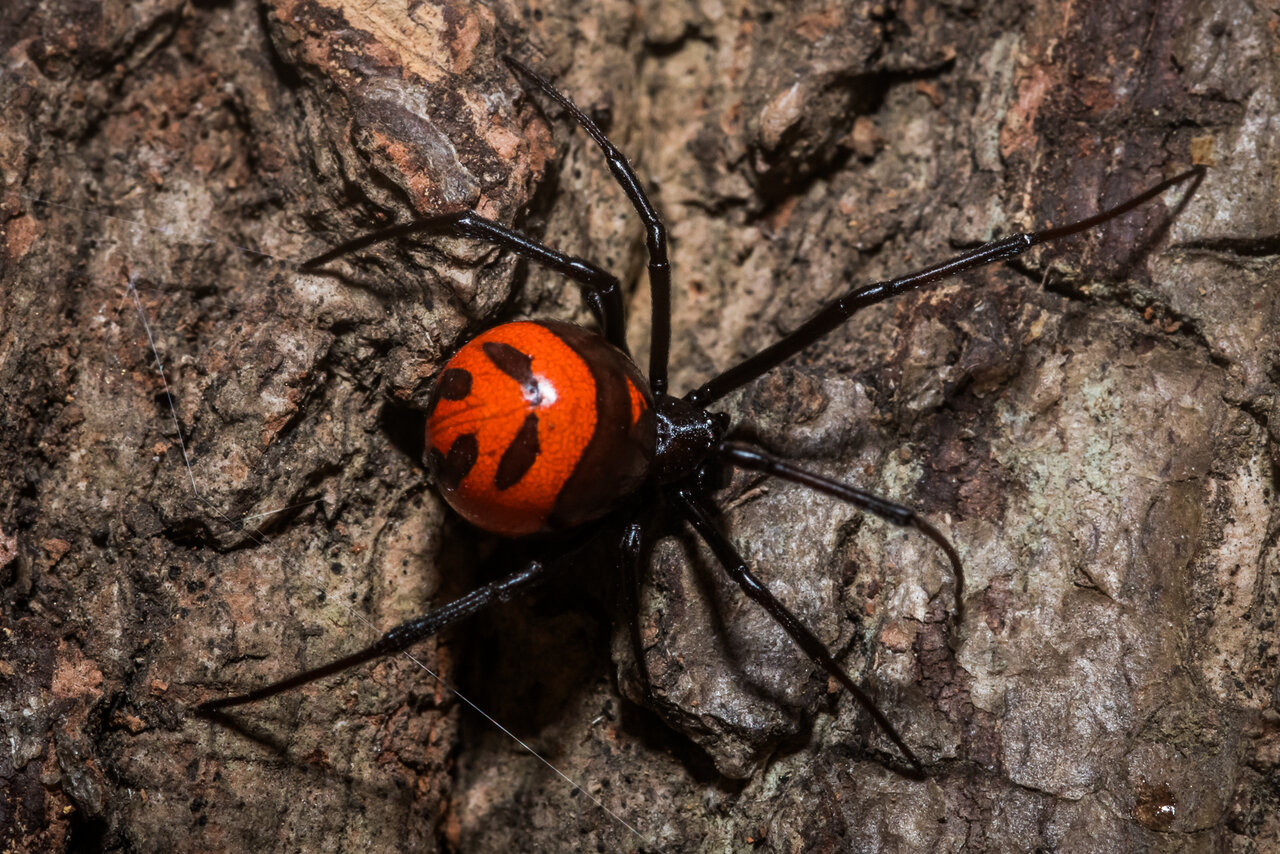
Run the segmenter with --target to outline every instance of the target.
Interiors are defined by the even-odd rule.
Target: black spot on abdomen
[[[474,466],[478,458],[478,443],[475,434],[465,434],[456,438],[445,455],[441,456],[435,449],[431,451],[440,485],[444,488],[452,490],[464,479]]]
[[[536,380],[531,369],[532,357],[507,344],[499,342],[485,342],[482,346],[483,352],[497,368],[518,382],[521,386],[526,402],[537,407],[541,402],[541,394]]]
[[[536,461],[540,450],[538,435],[538,418],[536,413],[529,413],[525,419],[520,429],[501,457],[495,477],[495,486],[500,491],[508,489],[519,483]]]
[[[464,369],[456,368],[451,368],[444,371],[438,380],[437,391],[439,397],[452,401],[462,401],[470,394],[472,386],[472,375]]]

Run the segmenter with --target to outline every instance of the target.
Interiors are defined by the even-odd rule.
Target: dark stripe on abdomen
[[[613,506],[620,496],[634,492],[646,478],[653,451],[651,445],[647,450],[634,437],[646,429],[656,435],[650,406],[640,420],[648,422],[637,429],[632,422],[630,391],[622,376],[601,368],[601,363],[626,365],[625,357],[608,345],[603,337],[571,325],[557,322],[544,324],[582,360],[591,372],[596,392],[596,422],[593,434],[559,491],[545,527],[556,529],[571,527],[601,515]]]
[[[494,485],[501,492],[518,484],[537,460],[540,449],[538,434],[538,415],[532,412],[527,415],[520,429],[502,454],[494,479]]]
[[[436,456],[436,468],[441,486],[450,490],[455,489],[471,470],[478,459],[478,443],[475,434],[465,434],[456,438],[445,455],[441,455],[433,447],[431,453]]]

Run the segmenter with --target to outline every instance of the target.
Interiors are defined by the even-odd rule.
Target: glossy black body
[[[664,394],[656,396],[657,444],[650,475],[660,484],[666,485],[685,479],[698,470],[717,450],[729,427],[728,417],[722,413],[712,413],[683,399]]]

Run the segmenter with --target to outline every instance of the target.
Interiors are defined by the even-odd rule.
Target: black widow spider
[[[1032,247],[1080,233],[1126,213],[1187,180],[1203,178],[1204,167],[1195,166],[1102,213],[1068,225],[998,239],[903,277],[853,288],[820,309],[792,333],[678,398],[666,393],[670,329],[670,277],[665,228],[628,161],[588,116],[537,72],[507,56],[509,67],[559,104],[602,149],[611,172],[645,224],[652,303],[652,333],[648,386],[626,354],[621,285],[611,274],[585,260],[556,251],[472,212],[434,216],[389,227],[340,245],[302,265],[305,271],[385,240],[415,234],[474,238],[538,261],[577,283],[602,327],[602,334],[558,322],[504,324],[473,338],[449,361],[432,391],[427,428],[428,463],[444,496],[467,520],[496,533],[511,536],[576,528],[615,510],[626,513],[620,543],[625,590],[633,590],[647,552],[650,513],[636,512],[663,499],[698,535],[746,595],[762,606],[814,662],[854,696],[911,765],[909,776],[924,775],[923,766],[888,719],[822,643],[749,569],[737,550],[713,523],[710,494],[726,485],[729,468],[749,469],[800,484],[927,536],[946,554],[954,573],[955,621],[961,623],[965,582],[959,554],[943,534],[909,507],[801,468],[749,444],[728,439],[728,416],[706,408],[823,338],[863,308],[978,267],[1017,256]],[[555,564],[536,559],[517,571],[390,630],[364,650],[246,693],[209,701],[196,708],[201,715],[260,700],[377,658],[397,653],[496,602],[506,601],[543,579]],[[638,494],[641,499],[619,509],[622,500]],[[583,530],[593,539],[600,526]]]

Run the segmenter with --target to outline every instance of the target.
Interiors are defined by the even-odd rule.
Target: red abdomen
[[[489,329],[463,346],[444,368],[431,395],[426,430],[428,463],[447,502],[476,526],[508,537],[571,527],[605,514],[621,497],[635,491],[647,477],[656,442],[656,424],[649,387],[631,360],[599,335],[565,322],[512,322]]]

